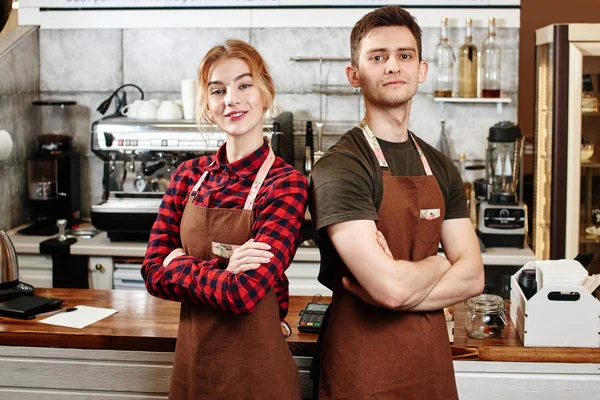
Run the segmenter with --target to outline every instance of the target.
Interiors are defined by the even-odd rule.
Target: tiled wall
[[[39,85],[39,38],[37,28],[16,27],[13,31],[3,36],[0,40],[0,44],[13,43],[0,53],[0,129],[5,130],[10,134],[13,144],[13,149],[8,159],[0,162],[0,228],[7,230],[24,222],[29,213],[27,186],[27,160],[37,148],[31,112],[31,102],[38,97]]]
[[[321,95],[312,92],[315,84],[338,85],[347,84],[344,72],[345,62],[303,63],[290,61],[290,57],[349,57],[350,28],[266,28],[262,29],[135,29],[113,30],[44,30],[40,32],[40,87],[43,96],[75,99],[81,106],[76,145],[85,156],[83,162],[83,215],[89,215],[89,205],[100,201],[101,162],[89,150],[89,134],[91,122],[101,116],[94,110],[113,90],[123,83],[134,83],[141,86],[149,98],[170,99],[179,98],[179,80],[196,76],[196,70],[205,52],[212,46],[229,38],[244,39],[255,45],[267,61],[275,81],[278,101],[282,109],[294,112],[297,130],[296,143],[297,168],[300,166],[304,139],[302,135],[302,121],[322,119],[325,123],[325,148],[332,144],[342,132],[356,124],[365,110],[359,95]],[[487,134],[489,127],[500,120],[516,120],[516,103],[519,29],[499,29],[498,40],[503,50],[503,91],[514,101],[504,107],[501,115],[497,113],[495,105],[481,104],[446,104],[443,110],[432,98],[434,66],[430,65],[429,78],[421,87],[413,102],[410,124],[410,129],[435,146],[440,136],[440,119],[444,117],[451,144],[451,150],[454,157],[460,152],[466,152],[469,158],[484,159]],[[432,59],[438,41],[439,29],[427,28],[423,31],[423,53],[425,59]],[[464,29],[450,28],[450,41],[456,52],[463,40]],[[479,28],[475,30],[474,41],[479,47],[486,35],[486,29]],[[137,96],[131,91],[130,100]]]

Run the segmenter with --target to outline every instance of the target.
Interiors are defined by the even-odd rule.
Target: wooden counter
[[[124,400],[166,400],[168,396],[179,316],[179,304],[154,298],[143,291],[127,291],[60,289],[36,289],[36,295],[65,299],[62,308],[83,305],[118,309],[118,313],[82,329],[77,329],[41,324],[35,320],[0,319],[0,399],[39,400],[42,393],[45,400],[86,400],[92,398],[118,398]],[[536,399],[555,400],[574,398],[581,400],[596,400],[600,381],[600,349],[544,348],[524,348],[513,327],[509,325],[501,339],[474,340],[466,337],[463,323],[466,310],[463,304],[455,307],[455,339],[452,346],[456,381],[461,400],[501,399],[524,400]],[[288,342],[298,367],[304,399],[311,398],[312,384],[309,375],[312,355],[315,349],[317,335],[297,333],[298,313],[312,297],[291,297],[288,320],[294,331]]]
[[[175,346],[179,314],[179,303],[161,300],[153,297],[142,291],[93,290],[70,289],[36,289],[37,295],[64,299],[63,308],[83,305],[119,309],[118,313],[82,329],[77,329],[41,324],[34,320],[21,320],[9,318],[0,318],[0,345],[116,350],[150,351],[157,352],[174,352]],[[600,363],[600,349],[580,348],[524,348],[512,324],[506,328],[501,338],[480,340],[467,338],[463,324],[466,311],[465,305],[459,304],[455,309],[454,341],[452,347],[454,360],[508,361],[518,362]],[[287,340],[294,355],[312,357],[318,335],[299,333],[296,328],[300,312],[311,298],[294,296],[290,300],[290,308],[287,319],[293,330],[293,335]]]

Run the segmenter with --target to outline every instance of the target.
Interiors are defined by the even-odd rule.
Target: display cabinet
[[[585,232],[595,232],[594,223],[600,226],[600,220],[592,222],[592,210],[600,207],[600,143],[600,114],[591,105],[598,103],[600,79],[600,24],[556,24],[536,30],[536,73],[534,199],[533,245],[537,259],[573,258],[579,253],[595,252],[596,256],[600,255],[600,228],[597,235]],[[590,268],[600,269],[597,261]]]

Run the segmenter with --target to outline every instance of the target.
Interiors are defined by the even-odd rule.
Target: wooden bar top
[[[36,289],[36,295],[64,299],[62,309],[82,305],[115,309],[120,310],[115,314],[81,329],[63,327],[39,323],[37,319],[27,320],[0,317],[0,346],[24,346],[93,349],[172,352],[175,348],[180,307],[179,303],[157,299],[142,291],[67,289]],[[454,311],[455,318],[454,339],[452,347],[454,360],[468,360],[534,362],[600,363],[600,348],[540,348],[524,347],[513,325],[508,325],[501,338],[480,340],[468,338],[464,329],[464,320],[467,308],[462,304],[458,304]],[[291,296],[287,322],[293,327],[293,334],[287,340],[293,354],[297,356],[312,356],[316,345],[317,335],[297,332],[299,313],[313,297],[307,296]]]

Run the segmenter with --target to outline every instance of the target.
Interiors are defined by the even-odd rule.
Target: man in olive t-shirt
[[[366,220],[379,221],[377,216],[383,193],[382,176],[381,169],[376,158],[359,128],[354,128],[346,133],[319,161],[318,168],[311,176],[311,189],[312,195],[311,214],[316,234],[316,241],[321,251],[321,268],[318,281],[331,289],[335,266],[341,261],[324,228],[337,223],[354,220]],[[445,220],[468,218],[464,186],[458,170],[450,159],[416,136],[416,139],[424,153],[440,186],[446,207]],[[425,174],[419,155],[412,141],[392,142],[377,138],[393,176],[417,176]]]
[[[310,207],[316,239],[321,255],[319,281],[333,290],[333,297],[319,341],[320,347],[313,362],[314,397],[321,399],[353,398],[452,400],[458,398],[446,328],[441,309],[480,294],[483,289],[483,266],[477,238],[467,213],[464,189],[457,170],[450,160],[407,130],[413,96],[427,75],[427,63],[421,59],[421,30],[413,17],[399,6],[386,6],[367,13],[354,27],[351,34],[351,65],[346,67],[346,76],[351,85],[362,90],[365,103],[365,117],[360,126],[349,131],[316,163],[310,179],[312,197]],[[440,239],[446,257],[436,255]]]

